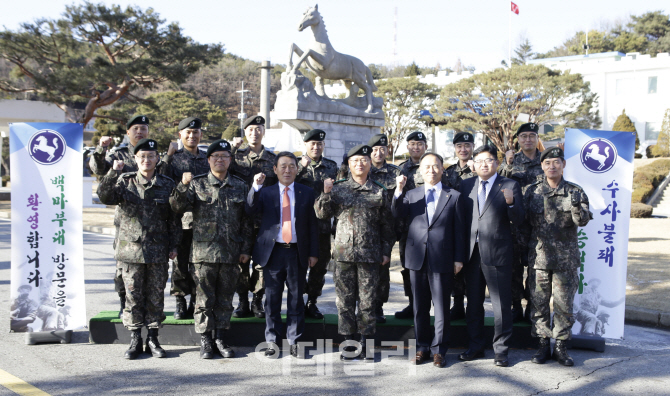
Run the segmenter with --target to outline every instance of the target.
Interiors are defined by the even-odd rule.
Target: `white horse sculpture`
[[[33,154],[37,150],[50,154],[46,161],[50,161],[53,159],[55,152],[59,147],[58,142],[58,138],[54,138],[53,141],[54,147],[49,146],[47,140],[44,136],[37,136],[36,140],[38,144],[34,145],[32,149]]]
[[[597,169],[600,170],[605,166],[605,162],[609,157],[610,147],[606,147],[604,155],[599,153],[599,147],[595,144],[589,145],[590,152],[585,155],[585,159],[591,158],[601,163]]]
[[[299,32],[310,26],[314,35],[307,51],[303,51],[294,43],[292,44],[288,66],[295,73],[304,61],[317,76],[315,80],[317,93],[325,96],[323,84],[323,79],[342,80],[349,91],[353,82],[365,92],[368,106],[365,113],[373,113],[373,107],[372,92],[377,91],[370,69],[358,58],[337,52],[330,43],[323,20],[318,10],[318,4],[306,11],[298,27]],[[294,51],[300,58],[294,66],[292,59]]]

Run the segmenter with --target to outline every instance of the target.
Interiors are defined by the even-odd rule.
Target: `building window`
[[[646,122],[645,125],[645,140],[649,141],[650,140],[657,140],[658,138],[659,133],[660,129],[660,123],[656,122]]]
[[[657,76],[653,76],[648,78],[648,94],[653,94],[657,93]]]

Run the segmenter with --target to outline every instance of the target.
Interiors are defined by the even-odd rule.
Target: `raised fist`
[[[400,191],[402,191],[403,190],[405,186],[407,181],[407,177],[403,175],[400,175],[396,177],[396,188]]]
[[[113,167],[114,170],[117,171],[122,171],[124,167],[124,162],[119,160],[114,160]]]
[[[176,142],[171,142],[168,148],[168,150],[167,154],[170,156],[174,154],[178,149],[178,143]]]
[[[571,200],[572,206],[577,207],[580,205],[581,199],[581,192],[577,190],[573,190],[569,193],[571,194]]]
[[[514,203],[514,199],[513,192],[511,189],[502,189],[501,191],[503,192],[506,202],[508,205],[512,205]]]
[[[325,180],[324,181],[323,193],[329,193],[332,191],[333,185],[334,184],[333,179],[329,178]]]
[[[240,137],[234,137],[232,142],[232,146],[237,149],[238,148],[242,145],[243,141],[244,140]]]
[[[190,183],[193,177],[192,173],[190,172],[184,172],[182,176],[182,184],[187,185]]]
[[[262,186],[266,177],[267,176],[263,173],[259,173],[254,176],[254,184],[256,184],[258,186]]]
[[[510,165],[514,164],[513,163],[514,156],[514,152],[513,150],[509,150],[505,152],[506,162]]]
[[[303,167],[307,167],[311,162],[311,158],[307,155],[303,155],[301,160],[301,164]]]
[[[102,147],[107,147],[111,144],[112,140],[112,138],[108,136],[102,136],[99,141],[99,145]]]

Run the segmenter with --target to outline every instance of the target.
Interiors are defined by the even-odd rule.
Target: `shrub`
[[[653,209],[652,206],[641,203],[633,203],[631,206],[631,218],[647,218],[652,216]]]
[[[664,159],[660,160],[657,160],[647,165],[640,167],[634,171],[633,182],[632,203],[643,203],[647,201],[653,193],[655,188],[663,181],[670,171],[670,159]]]

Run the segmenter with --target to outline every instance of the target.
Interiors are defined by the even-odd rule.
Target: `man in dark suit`
[[[266,175],[261,173],[255,175],[253,185],[248,194],[245,209],[249,215],[260,214],[261,222],[256,242],[252,252],[253,261],[262,267],[265,281],[266,296],[265,303],[266,323],[265,338],[269,345],[264,355],[271,356],[277,353],[276,344],[282,333],[281,307],[284,282],[288,286],[287,309],[287,337],[291,346],[290,353],[297,358],[304,358],[304,351],[299,349],[297,343],[303,333],[304,325],[304,302],[302,296],[304,292],[307,268],[315,265],[318,259],[318,226],[314,208],[315,195],[313,189],[294,182],[298,169],[298,160],[291,152],[281,152],[275,158],[274,173],[278,176],[279,183],[269,187],[262,188]]]
[[[512,334],[511,283],[514,240],[512,236],[510,222],[519,227],[524,221],[523,197],[518,183],[496,174],[499,163],[496,148],[485,144],[474,151],[474,163],[477,176],[462,181],[460,191],[466,203],[466,213],[472,216],[470,231],[469,259],[465,267],[467,305],[466,316],[469,338],[469,349],[460,355],[459,359],[466,361],[484,357],[484,308],[485,290],[487,285],[494,311],[494,333],[493,346],[495,355],[494,362],[496,366],[508,367],[508,341]]]
[[[404,193],[403,188],[407,180],[407,176],[401,175],[397,178],[397,189],[392,202],[392,209],[394,217],[406,219],[409,228],[405,253],[405,266],[409,271],[414,304],[414,317],[417,352],[411,363],[420,364],[429,359],[432,351],[434,367],[445,367],[448,344],[449,320],[451,296],[454,274],[461,270],[468,252],[466,235],[463,231],[467,219],[460,193],[441,184],[443,161],[439,154],[425,153],[420,160],[420,171],[425,184]],[[430,316],[431,300],[435,308],[434,336],[431,341]]]

